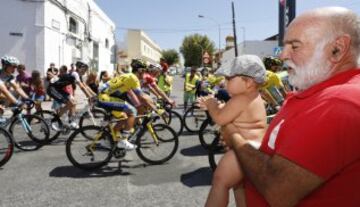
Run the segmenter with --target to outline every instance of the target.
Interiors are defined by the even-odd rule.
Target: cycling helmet
[[[270,69],[273,66],[281,66],[283,65],[283,61],[280,59],[276,57],[268,56],[270,57],[265,57],[263,58],[263,62],[266,68],[266,69]]]
[[[10,66],[16,66],[16,67],[20,64],[19,60],[15,57],[11,56],[5,56],[1,58],[1,63],[3,67]]]
[[[86,64],[81,61],[77,61],[75,64],[77,68],[81,68],[86,67]]]
[[[132,68],[132,72],[135,73],[136,73],[140,70],[138,69],[146,69],[147,67],[146,63],[143,60],[139,59],[132,59],[131,64],[130,64]]]
[[[207,76],[209,73],[209,69],[205,67],[201,70],[201,75],[203,76]]]
[[[149,66],[147,68],[149,72],[155,72],[163,70],[162,69],[161,65],[157,64],[149,64]]]

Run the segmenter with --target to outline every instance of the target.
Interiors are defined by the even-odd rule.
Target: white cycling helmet
[[[160,64],[152,64],[151,62],[147,68],[149,72],[154,72],[163,70],[162,69],[162,68]]]
[[[11,56],[5,56],[1,58],[1,63],[3,67],[10,66],[16,66],[16,67],[20,64],[19,60],[15,57]]]

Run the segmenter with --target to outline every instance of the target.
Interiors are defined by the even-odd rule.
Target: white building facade
[[[238,55],[242,55],[249,54],[256,55],[262,58],[266,56],[275,56],[274,51],[275,53],[275,49],[278,45],[278,41],[274,40],[268,40],[266,41],[246,41],[239,44],[238,45]],[[224,62],[229,60],[235,57],[235,50],[236,49],[232,48],[230,50],[224,51],[222,55],[221,62]]]
[[[116,54],[115,25],[107,16],[96,4],[93,0],[52,0],[42,1],[20,0],[2,0],[0,10],[0,25],[2,29],[0,33],[0,56],[6,55],[11,55],[17,57],[30,70],[39,70],[44,74],[50,63],[54,63],[58,67],[62,65],[69,65],[79,60],[89,64],[91,69],[99,71],[104,70],[113,71],[116,60]]]
[[[124,42],[119,43],[118,57],[118,61],[121,68],[127,68],[133,58],[140,58],[148,62],[153,63],[159,63],[161,56],[161,49],[143,30],[133,30],[128,30],[124,38]]]

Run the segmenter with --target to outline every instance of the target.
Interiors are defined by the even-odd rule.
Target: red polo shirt
[[[350,70],[339,74],[326,81],[312,87],[307,90],[289,97],[280,111],[271,123],[262,143],[260,150],[263,152],[272,156],[276,154],[285,158],[319,176],[325,180],[325,183],[301,201],[297,206],[314,206],[318,207],[339,206],[356,207],[360,206],[360,86],[360,70]],[[268,206],[263,197],[258,193],[253,185],[249,181],[245,181],[245,189],[247,204],[248,207],[253,207]]]

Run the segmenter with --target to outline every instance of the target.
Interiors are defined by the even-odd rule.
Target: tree
[[[180,51],[184,57],[185,63],[184,62],[185,67],[194,66],[195,66],[199,67],[203,65],[202,62],[202,55],[206,52],[210,53],[209,54],[211,58],[212,57],[215,49],[215,45],[213,41],[211,41],[205,34],[204,36],[199,34],[195,34],[187,36],[186,36],[183,41],[181,48],[180,46]]]
[[[167,50],[163,50],[162,53],[162,58],[164,58],[167,64],[170,66],[179,62],[179,53],[174,49],[171,49]]]

